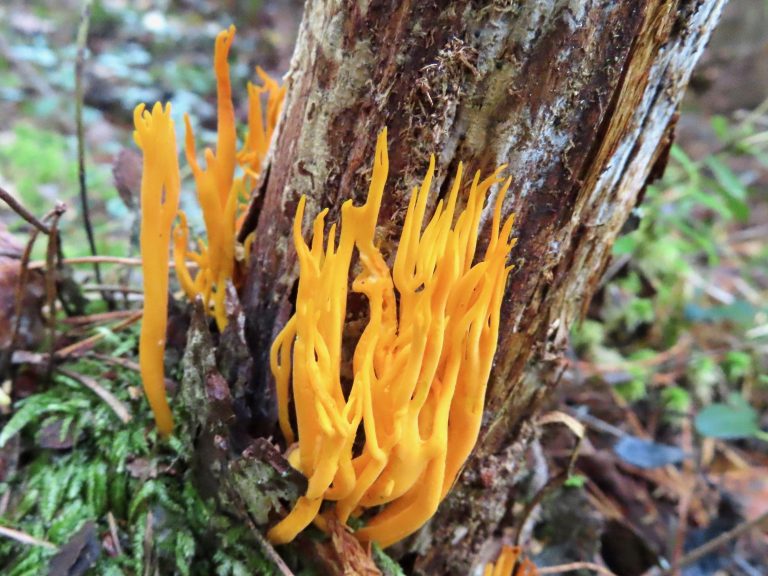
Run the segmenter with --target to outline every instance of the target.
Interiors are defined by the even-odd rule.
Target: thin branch
[[[107,514],[107,518],[111,536],[115,547],[115,552],[117,556],[123,556],[123,551],[120,543],[118,529],[113,513],[110,510]]]
[[[59,239],[58,224],[59,220],[66,210],[66,205],[58,202],[52,215],[46,255],[47,269],[45,277],[46,295],[49,319],[49,344],[50,360],[48,364],[47,373],[50,378],[54,365],[53,358],[56,342],[56,327],[57,323],[56,314],[57,286],[56,276],[57,270],[56,262],[57,260]]]
[[[47,541],[36,538],[28,534],[8,527],[0,526],[0,535],[26,545],[44,547],[53,550],[57,550],[57,547],[53,544]]]
[[[559,574],[579,570],[591,570],[606,576],[616,576],[616,574],[604,566],[589,562],[575,562],[560,565],[538,568],[537,569],[537,573],[541,575],[550,574]]]
[[[20,268],[18,282],[16,288],[15,297],[14,323],[9,344],[0,359],[0,375],[4,375],[9,367],[21,326],[21,320],[23,313],[23,308],[25,289],[29,272],[28,267],[31,253],[39,232],[38,228],[34,228],[31,232],[20,262]]]
[[[119,311],[97,313],[81,316],[74,316],[62,319],[62,323],[75,326],[79,326],[112,321],[126,318],[134,315],[136,311],[134,310],[117,310]]]
[[[521,513],[515,537],[514,544],[518,547],[522,538],[524,527],[533,511],[541,502],[544,497],[564,484],[571,475],[575,465],[585,434],[584,426],[573,417],[561,412],[553,412],[543,416],[539,421],[541,425],[559,423],[569,428],[576,438],[576,442],[574,446],[565,469],[547,482],[534,496]]]
[[[48,227],[38,219],[7,191],[0,186],[0,197],[5,203],[9,205],[12,210],[33,226],[39,231],[47,235],[50,232]]]
[[[90,215],[86,178],[83,112],[84,89],[83,84],[83,74],[92,0],[84,0],[81,19],[77,35],[77,54],[75,68],[75,99],[76,125],[78,149],[78,171],[81,205],[86,233],[90,249],[93,256],[97,256],[97,250]],[[98,263],[94,263],[94,271],[98,284],[102,283],[100,269]]]
[[[65,358],[79,352],[82,352],[90,348],[105,337],[103,333],[99,333],[72,344],[56,351],[54,355],[58,358]],[[143,314],[143,310],[139,310],[121,322],[110,328],[114,332],[127,327],[141,320]]]
[[[80,257],[65,258],[62,263],[67,265],[82,264],[97,264],[101,263],[116,264],[131,266],[141,266],[141,259],[139,258],[120,257],[110,256],[86,256]],[[34,261],[30,263],[30,269],[40,269],[45,268],[46,264],[45,261]]]
[[[117,356],[111,356],[103,354],[93,353],[89,354],[89,356],[108,364],[114,365],[124,369],[132,371],[138,374],[141,371],[140,364],[129,359]],[[171,379],[166,377],[164,380],[166,388],[172,388],[176,385]]]
[[[271,544],[264,536],[249,513],[242,497],[238,492],[230,487],[228,491],[236,500],[239,500],[245,512],[242,517],[246,520],[246,523],[250,529],[263,553],[268,559],[272,561],[274,567],[277,568],[282,576],[294,576],[294,574]]]
[[[684,547],[688,530],[688,521],[691,504],[693,500],[697,483],[696,478],[696,471],[693,464],[690,460],[685,460],[682,465],[681,476],[677,483],[683,490],[678,502],[678,522],[674,537],[674,543],[672,551],[672,566],[677,568],[674,575],[679,576],[679,563],[684,554]],[[685,418],[681,426],[681,446],[685,452],[693,452],[692,424],[690,419]]]
[[[15,297],[14,323],[9,344],[6,349],[0,357],[0,375],[5,374],[12,361],[14,348],[21,328],[25,290],[29,273],[31,253],[40,230],[37,226],[31,230],[29,239],[21,258],[19,276],[14,297]],[[55,208],[47,213],[40,224],[50,233],[50,229],[44,223],[55,216],[57,211],[65,209],[63,204],[58,204]]]
[[[143,289],[130,287],[126,286],[106,284],[85,284],[80,287],[83,292],[114,292],[128,294],[142,294],[144,293]]]
[[[695,548],[683,556],[676,565],[671,567],[663,572],[663,576],[670,576],[677,570],[692,563],[696,562],[711,553],[754,528],[768,521],[768,510],[759,516],[749,521],[743,523]]]
[[[140,371],[140,365],[137,363],[131,360],[117,356],[111,356],[102,354],[92,353],[93,357],[106,363],[111,364],[139,373]],[[168,383],[169,379],[166,379],[166,383]]]
[[[109,256],[86,256],[82,257],[77,257],[67,258],[62,261],[63,264],[71,265],[78,264],[84,264],[103,263],[137,267],[142,265],[142,261],[140,258]],[[46,265],[45,261],[34,261],[30,263],[29,269],[43,269]],[[197,263],[190,261],[185,264],[191,269],[197,268]],[[174,261],[169,261],[169,267],[174,269],[175,265]]]
[[[131,421],[132,417],[129,411],[122,402],[109,391],[101,386],[94,378],[81,374],[76,373],[60,367],[56,370],[61,374],[71,379],[76,381],[89,389],[101,398],[113,411],[120,419],[123,423],[127,423]]]

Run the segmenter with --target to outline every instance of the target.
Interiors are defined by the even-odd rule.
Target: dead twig
[[[21,326],[21,319],[23,312],[24,295],[29,269],[28,267],[31,253],[40,230],[35,227],[31,232],[20,262],[20,271],[15,293],[15,298],[14,323],[9,344],[0,359],[0,374],[5,374],[10,364],[15,346]]]
[[[75,116],[78,150],[78,172],[81,207],[85,229],[92,256],[97,256],[97,251],[94,234],[91,222],[86,178],[83,112],[84,91],[83,84],[83,74],[92,0],[84,0],[81,18],[76,40],[77,52],[75,67]],[[96,261],[93,265],[96,279],[100,285],[102,281],[99,265]],[[111,306],[111,300],[105,296],[105,301]]]
[[[136,372],[140,372],[140,365],[136,362],[125,358],[105,355],[103,354],[97,354],[93,353],[92,357],[106,363],[118,366],[122,368]],[[167,383],[170,380],[166,379]]]
[[[62,203],[57,203],[51,218],[50,232],[48,236],[48,244],[46,254],[47,270],[45,275],[46,297],[48,311],[49,339],[49,346],[50,358],[47,370],[48,377],[50,378],[54,365],[53,358],[56,342],[56,316],[57,282],[56,278],[57,270],[56,262],[59,251],[58,247],[59,243],[59,239],[58,224],[59,220],[66,210],[66,205]]]
[[[92,377],[76,373],[60,367],[56,370],[61,374],[71,379],[76,381],[89,389],[101,398],[113,411],[120,419],[123,423],[127,423],[131,421],[132,417],[129,411],[122,402],[109,391],[104,388]]]
[[[575,562],[541,568],[537,568],[537,573],[541,575],[550,574],[558,574],[580,570],[591,570],[606,576],[616,576],[616,574],[604,566],[589,562]]]
[[[22,544],[33,546],[39,546],[53,550],[57,550],[57,547],[53,544],[47,541],[36,538],[28,534],[8,527],[0,526],[0,536],[2,536],[16,541]]]
[[[254,527],[251,522],[252,531],[264,554],[271,560],[282,576],[294,576],[294,574],[272,546],[264,537],[259,530]]]
[[[56,358],[65,358],[74,354],[85,351],[104,338],[103,334],[99,333],[77,342],[58,350],[54,354]],[[130,316],[121,322],[112,327],[112,331],[117,331],[125,328],[141,320],[143,314],[143,310],[135,312]]]
[[[51,232],[48,227],[31,213],[7,191],[0,186],[0,198],[9,205],[12,210],[33,226],[39,231],[47,235]]]
[[[78,264],[87,264],[102,263],[117,264],[131,266],[141,266],[141,258],[118,257],[108,256],[85,256],[83,257],[79,257],[67,258],[63,260],[63,264],[71,265]],[[30,263],[30,269],[40,269],[45,268],[46,264],[45,261],[34,261]]]
[[[128,294],[143,294],[143,289],[130,287],[126,286],[105,284],[85,284],[80,288],[84,292],[114,292]]]
[[[0,359],[0,374],[5,374],[12,360],[15,346],[21,327],[21,320],[23,312],[23,305],[26,285],[30,268],[30,263],[31,253],[38,235],[41,231],[39,227],[35,226],[31,231],[30,236],[21,259],[19,277],[15,293],[15,314],[13,327],[10,341],[7,348]],[[43,223],[55,217],[57,222],[59,216],[56,216],[57,211],[64,211],[66,205],[59,203],[55,208],[47,213],[40,224],[47,230],[46,234],[50,234],[50,228]],[[54,245],[54,255],[58,251],[57,242]]]
[[[118,529],[113,513],[110,510],[107,514],[107,518],[111,536],[114,544],[116,556],[120,556],[124,554],[120,543]]]
[[[678,503],[678,526],[675,534],[671,565],[675,568],[674,574],[679,575],[679,564],[684,552],[684,546],[688,529],[688,519],[693,498],[695,493],[696,483],[696,472],[691,461],[685,460],[682,465],[682,477],[683,491]],[[693,450],[693,440],[690,419],[684,419],[682,425],[682,439],[681,444],[683,449],[690,454]]]
[[[630,367],[647,368],[652,368],[663,364],[668,361],[673,360],[686,354],[691,344],[691,340],[688,336],[680,339],[672,346],[668,349],[658,353],[651,357],[640,360],[629,360],[620,364],[595,364],[585,361],[577,361],[567,360],[571,365],[575,365],[582,371],[592,375],[600,375],[621,372],[626,372]]]
[[[141,371],[140,364],[126,358],[110,356],[102,354],[91,353],[89,356],[108,364],[114,365],[124,369],[132,371],[140,374]],[[176,384],[169,378],[165,378],[164,381],[167,389],[172,389]]]
[[[83,257],[75,257],[63,259],[62,264],[72,265],[79,264],[84,264],[103,263],[137,267],[142,265],[142,261],[140,258],[107,256],[85,256]],[[32,261],[29,266],[31,270],[38,269],[44,269],[46,265],[45,261]],[[190,261],[186,265],[191,269],[197,269],[197,263]],[[175,267],[175,263],[170,260],[169,265],[170,269]]]
[[[54,354],[54,360],[66,360],[72,357],[84,353],[106,336],[102,333],[98,333],[58,350]],[[13,352],[11,361],[15,364],[20,364],[25,363],[41,365],[50,361],[50,354],[39,353],[22,350]],[[131,311],[131,314],[123,321],[113,326],[111,330],[115,332],[125,328],[135,323],[142,318],[143,310]],[[132,366],[124,365],[128,368],[132,368]]]
[[[275,568],[277,568],[282,576],[294,576],[294,574],[274,548],[264,536],[257,526],[247,509],[241,495],[235,490],[230,487],[228,491],[232,497],[242,505],[242,509],[246,512],[241,516],[245,519],[248,526],[265,556],[272,562]]]
[[[514,545],[519,547],[525,525],[533,511],[549,493],[563,485],[571,475],[577,459],[585,433],[585,426],[573,417],[563,412],[554,411],[543,416],[539,419],[539,424],[552,424],[557,423],[565,425],[575,435],[577,440],[565,469],[547,482],[538,492],[527,505],[520,516],[514,540]]]
[[[75,326],[80,326],[105,322],[126,318],[134,315],[137,311],[133,310],[118,310],[118,311],[98,313],[82,316],[75,316],[62,319],[62,323]]]
[[[681,568],[697,561],[753,529],[768,521],[768,510],[759,516],[749,521],[747,521],[720,535],[710,540],[698,547],[685,554],[677,563],[677,564],[662,572],[662,576],[671,576]]]
[[[157,560],[154,555],[154,545],[155,541],[154,528],[154,515],[150,509],[147,513],[143,545],[144,559],[145,557],[143,576],[151,576],[154,574],[158,573],[156,569]]]

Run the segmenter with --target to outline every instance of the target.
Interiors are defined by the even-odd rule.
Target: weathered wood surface
[[[283,119],[243,234],[256,229],[249,274],[242,294],[248,319],[247,334],[256,365],[250,387],[254,427],[269,430],[275,416],[268,362],[269,345],[291,313],[298,270],[289,231],[300,194],[308,195],[308,215],[330,206],[332,221],[345,198],[365,198],[377,132],[389,128],[390,178],[380,220],[382,244],[392,257],[411,187],[424,175],[430,152],[437,154],[438,174],[433,188],[444,194],[460,160],[471,173],[504,164],[514,180],[503,211],[517,214],[515,234],[519,239],[503,308],[500,344],[487,399],[487,409],[481,441],[453,493],[438,513],[439,521],[423,543],[417,564],[426,574],[464,573],[480,543],[493,531],[508,507],[515,458],[526,429],[561,372],[561,354],[571,327],[589,302],[610,256],[610,247],[649,180],[662,171],[673,135],[678,106],[691,72],[717,20],[725,0],[648,0],[473,2],[465,0],[356,1],[308,0],[287,84],[288,90]]]

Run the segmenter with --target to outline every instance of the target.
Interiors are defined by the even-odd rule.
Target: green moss
[[[203,575],[218,574],[270,574],[270,569],[250,531],[203,499],[192,481],[182,443],[177,440],[160,444],[155,436],[151,413],[143,396],[133,397],[129,390],[141,387],[137,373],[93,362],[82,361],[66,366],[69,370],[95,378],[99,384],[117,397],[132,413],[132,421],[125,425],[99,397],[73,380],[58,375],[49,390],[28,397],[14,406],[14,414],[0,434],[0,443],[9,443],[20,435],[25,463],[0,489],[0,493],[10,492],[9,504],[0,523],[64,547],[85,522],[93,521],[100,539],[111,533],[107,514],[113,515],[123,553],[113,557],[103,551],[89,573],[139,575],[152,566],[161,574]],[[44,548],[25,546],[12,540],[0,539],[0,573],[13,576],[45,574],[54,553]],[[74,449],[50,449],[41,447],[61,438],[74,441]],[[149,525],[153,534],[151,554],[147,554],[145,536]]]

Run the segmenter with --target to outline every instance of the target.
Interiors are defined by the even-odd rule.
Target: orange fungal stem
[[[509,268],[505,264],[515,241],[510,239],[512,218],[500,225],[502,203],[511,181],[499,178],[500,169],[483,180],[477,173],[459,211],[463,168],[460,164],[447,200],[439,202],[426,224],[428,197],[436,165],[433,157],[422,184],[412,193],[392,271],[376,245],[375,230],[388,173],[386,128],[378,137],[369,192],[365,204],[356,207],[349,200],[342,205],[337,245],[335,224],[325,237],[325,209],[315,218],[311,243],[305,243],[301,229],[307,200],[301,197],[294,222],[293,237],[300,266],[295,314],[272,345],[271,365],[276,381],[280,425],[288,443],[298,442],[298,456],[290,460],[308,479],[308,491],[295,510],[268,533],[273,542],[282,543],[294,536],[315,519],[309,512],[319,508],[321,500],[336,501],[335,512],[341,522],[367,508],[381,507],[355,535],[362,541],[374,541],[386,547],[410,535],[430,519],[455,480],[478,437],[486,386],[496,348],[501,304]],[[347,395],[343,392],[340,373],[349,273],[356,250],[360,269],[350,287],[368,300],[368,322],[358,339],[352,360],[353,381]],[[491,187],[499,185],[488,248],[478,259],[476,252],[481,214]],[[291,425],[290,402],[295,408],[296,431]],[[361,439],[359,453],[352,448]]]
[[[140,359],[144,387],[161,433],[170,434],[173,422],[164,389],[163,366],[168,295],[168,247],[172,242],[174,265],[179,283],[187,299],[202,298],[207,313],[213,316],[220,330],[227,325],[226,304],[227,286],[243,277],[243,269],[254,238],[251,233],[243,246],[236,245],[237,230],[243,219],[246,204],[254,189],[282,107],[286,90],[259,68],[255,71],[264,86],[248,88],[249,107],[248,130],[242,150],[238,151],[236,125],[228,58],[235,34],[234,25],[217,35],[214,51],[214,70],[217,87],[217,137],[215,150],[204,149],[202,165],[198,160],[194,133],[190,119],[184,116],[186,132],[184,152],[191,168],[207,234],[207,243],[197,238],[197,252],[190,248],[189,228],[185,213],[178,212],[179,223],[170,231],[177,214],[180,191],[180,181],[175,132],[169,105],[164,109],[158,102],[149,113],[142,104],[134,110],[135,140],[143,152],[141,247],[144,276],[145,315],[141,333]],[[188,260],[197,263],[197,270],[193,276],[187,266]],[[266,96],[266,111],[262,110],[261,97]]]
[[[140,245],[144,275],[143,279],[145,303],[140,338],[140,365],[143,385],[160,433],[164,435],[170,434],[173,428],[173,418],[166,398],[163,362],[167,322],[168,282],[168,255],[172,223],[177,211],[180,189],[180,180],[173,120],[170,115],[170,104],[163,108],[158,102],[149,113],[142,104],[134,110],[134,139],[144,154],[141,188],[141,199],[142,211],[140,237]]]

